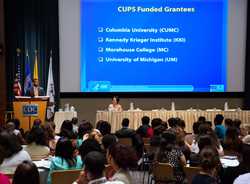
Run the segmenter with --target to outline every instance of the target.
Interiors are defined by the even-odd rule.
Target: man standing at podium
[[[26,92],[26,96],[32,96],[30,97],[39,96],[44,96],[45,94],[44,90],[41,86],[40,88],[39,81],[39,80],[35,78],[34,78],[32,82],[33,82],[33,84],[31,88],[27,90],[29,91]]]

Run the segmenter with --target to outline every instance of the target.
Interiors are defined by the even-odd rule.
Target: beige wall
[[[129,108],[130,101],[134,103],[135,108],[139,107],[139,108],[144,110],[159,109],[163,107],[166,109],[170,109],[171,103],[173,101],[175,102],[176,110],[181,109],[196,108],[203,109],[214,108],[214,107],[224,109],[224,103],[227,101],[229,105],[229,108],[233,108],[242,107],[243,99],[239,98],[228,98],[230,99],[222,98],[175,98],[177,99],[171,98],[120,98],[120,102],[125,110]],[[64,98],[60,100],[60,103],[62,108],[66,102],[75,107],[78,113],[79,120],[87,119],[93,123],[95,122],[95,115],[97,110],[103,110],[108,108],[106,107],[110,104],[111,100],[110,98]]]

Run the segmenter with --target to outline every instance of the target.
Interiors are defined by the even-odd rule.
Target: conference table
[[[197,120],[199,116],[204,116],[208,120],[213,122],[214,118],[217,114],[221,114],[226,118],[236,119],[240,119],[242,122],[242,124],[249,124],[250,122],[250,111],[239,110],[239,109],[225,111],[217,109],[201,110],[190,109],[188,110],[176,110],[172,111],[164,110],[154,110],[144,111],[140,110],[128,111],[117,112],[103,111],[97,111],[96,116],[96,122],[100,121],[98,120],[103,120],[108,121],[111,125],[111,131],[114,132],[119,129],[121,128],[121,123],[123,119],[124,118],[128,118],[130,121],[129,127],[135,129],[137,129],[141,124],[141,118],[144,116],[148,116],[151,120],[154,118],[160,118],[164,121],[167,121],[169,118],[174,117],[178,117],[184,120],[186,124],[186,132],[191,133],[192,131],[192,127],[193,123]]]

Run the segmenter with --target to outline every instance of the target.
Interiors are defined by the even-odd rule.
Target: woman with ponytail
[[[218,154],[214,148],[210,147],[206,147],[202,149],[200,153],[201,161],[200,165],[202,170],[201,170],[199,174],[196,175],[193,179],[192,184],[201,184],[199,183],[206,184],[217,184],[217,169],[219,165],[220,167],[220,160]]]

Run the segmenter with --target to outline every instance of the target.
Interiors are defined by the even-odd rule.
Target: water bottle
[[[171,111],[175,111],[175,102],[171,102]]]
[[[130,104],[130,110],[134,110],[134,103],[132,101]]]
[[[225,102],[224,107],[224,111],[228,111],[229,107],[228,106],[228,102]]]

